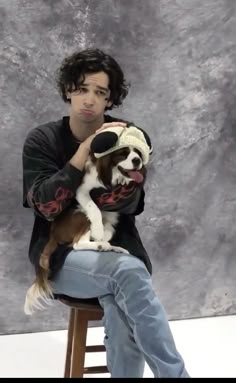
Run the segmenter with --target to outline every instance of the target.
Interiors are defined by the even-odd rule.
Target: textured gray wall
[[[236,2],[228,0],[118,0],[53,0],[0,0],[0,23],[2,40],[0,65],[1,87],[0,164],[1,168],[0,221],[0,333],[30,332],[66,328],[68,311],[59,304],[30,318],[23,314],[23,305],[25,293],[32,281],[33,271],[27,255],[32,219],[31,213],[22,208],[22,179],[21,154],[23,141],[29,129],[48,120],[60,118],[67,110],[55,90],[53,74],[65,55],[86,47],[98,47],[115,56],[122,65],[132,87],[123,107],[111,113],[115,116],[120,115],[134,121],[149,132],[155,145],[155,150],[147,184],[146,212],[138,218],[138,226],[153,263],[153,277],[155,288],[165,306],[170,319],[178,319],[236,313],[235,285],[236,251],[236,201],[235,192],[236,170],[236,136],[235,131],[236,111]]]

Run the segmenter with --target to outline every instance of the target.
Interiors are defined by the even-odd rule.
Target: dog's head
[[[151,142],[147,134],[139,128],[132,126],[126,127],[117,126],[105,129],[100,133],[96,135],[91,144],[91,151],[93,158],[93,162],[96,163],[99,179],[107,186],[118,184],[126,184],[132,181],[139,183],[143,183],[146,172],[146,166],[149,160],[149,156],[152,152]]]
[[[139,184],[145,181],[146,170],[146,166],[144,166],[141,152],[138,149],[130,147],[124,147],[106,155],[100,158],[95,158],[93,155],[93,161],[96,166],[99,178],[105,186],[109,186],[119,184],[127,184],[132,181]]]

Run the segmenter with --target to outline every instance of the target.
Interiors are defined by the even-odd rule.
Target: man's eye
[[[100,91],[98,91],[97,94],[105,97],[106,95],[104,92]]]
[[[75,96],[77,94],[81,94],[86,92],[88,90],[85,88],[80,88],[82,87],[78,88],[78,89],[74,91]]]

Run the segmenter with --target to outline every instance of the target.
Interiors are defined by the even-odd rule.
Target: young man
[[[183,360],[176,348],[165,312],[153,289],[151,278],[151,264],[135,226],[135,216],[143,212],[145,191],[137,186],[135,193],[124,200],[119,196],[119,202],[100,205],[101,209],[121,212],[121,218],[117,228],[113,244],[127,249],[133,255],[119,254],[110,252],[76,251],[61,244],[53,254],[51,265],[51,283],[55,294],[62,294],[77,298],[90,298],[97,297],[104,310],[105,343],[107,354],[107,364],[112,377],[143,377],[145,360],[150,367],[155,377],[188,377]],[[26,138],[23,150],[23,206],[33,208],[35,220],[29,250],[29,256],[36,269],[41,251],[48,239],[51,222],[62,212],[69,207],[76,206],[74,197],[83,177],[84,166],[90,152],[90,144],[97,131],[115,125],[126,126],[127,122],[113,118],[104,112],[120,105],[129,91],[121,68],[113,58],[98,49],[82,51],[65,58],[57,73],[57,85],[63,100],[70,104],[70,114],[57,121],[48,123],[31,130]],[[97,190],[91,195],[96,203],[99,198],[106,190]]]

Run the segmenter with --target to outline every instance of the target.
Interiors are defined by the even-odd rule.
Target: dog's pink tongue
[[[128,173],[129,177],[135,181],[136,183],[140,183],[143,182],[143,178],[144,178],[142,174],[139,171],[135,170],[130,170]]]

